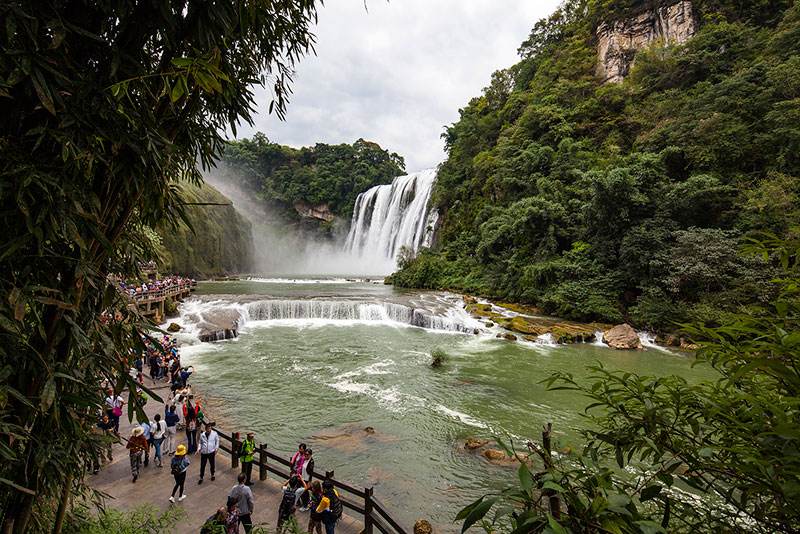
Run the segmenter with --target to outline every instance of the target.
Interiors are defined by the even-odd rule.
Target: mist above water
[[[223,162],[218,162],[217,167],[204,173],[205,180],[232,201],[234,208],[251,223],[254,247],[252,272],[260,274],[299,276],[326,275],[382,277],[396,270],[396,256],[403,245],[415,251],[429,244],[433,217],[428,211],[429,199],[436,171],[430,170],[396,178],[392,184],[377,186],[359,195],[354,212],[351,230],[345,222],[336,221],[331,238],[318,236],[298,225],[287,224],[284,216],[241,186],[244,181],[238,171]]]

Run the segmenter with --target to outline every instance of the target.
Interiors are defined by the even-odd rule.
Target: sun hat
[[[181,456],[186,454],[187,450],[185,445],[182,444],[177,447],[175,454],[177,456]]]
[[[138,436],[143,435],[144,431],[142,427],[141,426],[137,426],[132,429],[131,435],[134,436]]]

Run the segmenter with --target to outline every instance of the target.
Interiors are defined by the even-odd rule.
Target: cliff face
[[[325,222],[331,222],[335,220],[336,216],[330,209],[327,203],[317,205],[313,205],[300,201],[293,203],[294,210],[302,217]]]
[[[630,71],[637,51],[657,41],[668,43],[682,44],[694,35],[697,29],[697,22],[691,1],[682,0],[675,3],[650,9],[632,18],[600,24],[595,32],[598,42],[598,61],[596,73],[604,83],[610,82],[614,83],[621,82]]]
[[[221,205],[190,205],[185,209],[194,231],[182,223],[176,228],[163,226],[156,229],[162,239],[161,263],[163,272],[172,272],[202,277],[215,275],[246,272],[251,269],[253,249],[251,225],[230,205],[230,200],[206,182],[199,187],[186,184],[182,195],[185,201],[195,203],[216,203]]]

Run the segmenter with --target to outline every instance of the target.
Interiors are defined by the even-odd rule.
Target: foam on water
[[[438,404],[435,409],[441,413],[459,421],[463,423],[477,428],[488,429],[488,425],[464,413],[448,408],[444,405]]]

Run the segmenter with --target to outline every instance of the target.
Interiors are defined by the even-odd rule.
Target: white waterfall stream
[[[436,169],[429,169],[396,178],[391,184],[376,186],[359,195],[355,203],[351,225],[345,246],[347,251],[375,265],[390,271],[394,270],[396,257],[401,247],[407,247],[415,252],[425,246],[429,246],[437,216],[435,211],[430,211],[428,206],[436,174]]]

